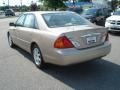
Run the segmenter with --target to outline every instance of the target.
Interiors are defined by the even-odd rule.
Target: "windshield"
[[[13,10],[9,9],[7,9],[6,12],[13,12]]]
[[[114,15],[120,15],[120,10],[115,12],[114,11]]]
[[[97,10],[98,9],[86,9],[88,10],[84,10],[82,14],[85,15],[95,15]]]
[[[64,12],[62,13],[51,13],[43,14],[43,17],[45,21],[48,26],[49,27],[53,28],[54,27],[64,27],[69,26],[84,25],[89,25],[90,23],[90,22],[86,20],[79,15],[75,13],[70,12],[72,13]]]

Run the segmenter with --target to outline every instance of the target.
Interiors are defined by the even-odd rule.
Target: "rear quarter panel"
[[[49,60],[51,57],[52,59],[55,54],[54,51],[55,50],[54,47],[54,43],[56,39],[56,38],[59,36],[48,31],[40,30],[38,31],[34,31],[32,35],[32,42],[34,42],[38,45],[40,49],[45,62],[49,62]]]

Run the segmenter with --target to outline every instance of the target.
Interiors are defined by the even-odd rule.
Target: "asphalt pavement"
[[[9,27],[9,22],[12,22],[16,20],[16,18],[8,18],[4,19],[0,19],[0,90],[120,90],[120,58],[119,60],[120,54],[120,35],[118,34],[114,34],[110,35],[110,41],[112,44],[112,48],[111,53],[107,56],[101,59],[88,62],[80,64],[70,66],[62,67],[49,64],[46,66],[48,67],[43,70],[37,69],[35,65],[33,64],[31,55],[18,47],[17,47],[13,49],[9,47],[6,34]]]

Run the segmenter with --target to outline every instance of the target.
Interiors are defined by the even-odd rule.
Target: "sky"
[[[21,1],[22,1],[22,5],[27,5],[28,7],[31,3],[31,1],[36,2],[40,1],[38,0],[9,0],[9,4],[10,6],[21,5]],[[7,4],[8,6],[8,0],[0,0],[0,6],[3,6],[4,1],[6,6]]]
[[[31,3],[31,1],[39,3],[37,2],[40,0],[9,0],[9,4],[10,6],[21,5],[21,1],[22,1],[22,5],[25,5],[29,6]],[[8,5],[8,0],[0,0],[0,6],[4,6],[3,4],[5,1],[5,5]],[[110,0],[109,0],[107,1],[112,1]],[[100,0],[100,1],[101,1],[102,0]]]

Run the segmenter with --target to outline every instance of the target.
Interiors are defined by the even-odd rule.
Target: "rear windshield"
[[[51,28],[58,27],[65,27],[69,26],[84,25],[89,25],[90,23],[90,22],[83,18],[79,15],[75,13],[71,12],[67,13],[69,12],[65,12],[63,13],[50,13],[44,14],[42,15],[45,21],[49,28],[50,26]]]

